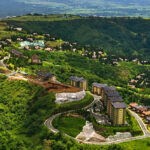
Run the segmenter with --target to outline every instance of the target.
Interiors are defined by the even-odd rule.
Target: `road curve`
[[[138,140],[150,137],[150,133],[146,127],[146,126],[140,116],[134,112],[128,109],[128,110],[131,114],[131,115],[135,117],[135,118],[139,124],[141,128],[142,132],[143,130],[143,135],[141,136],[132,137],[119,140],[107,142],[101,142],[97,143],[91,142],[93,143],[89,142],[84,142],[76,139],[72,137],[71,138],[75,139],[76,140],[80,143],[89,144],[104,145],[117,144],[125,142],[129,142],[131,141]],[[59,131],[59,130],[53,127],[52,123],[54,119],[62,114],[67,113],[73,112],[75,110],[71,110],[69,111],[68,111],[61,113],[56,114],[47,119],[44,123],[44,125],[48,127],[48,129],[52,131],[54,133],[58,133]],[[94,99],[92,103],[83,108],[83,109],[87,109],[91,107],[94,103],[96,101],[100,99],[100,97],[96,95],[93,95]],[[67,135],[68,136],[70,137],[71,136]]]

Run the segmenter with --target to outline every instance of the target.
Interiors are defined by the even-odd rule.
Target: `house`
[[[19,57],[23,57],[23,53],[19,51],[15,50],[11,50],[10,53],[14,56]]]
[[[141,113],[142,113],[148,110],[146,106],[142,106],[138,108],[138,112]]]
[[[7,39],[4,41],[8,44],[11,44],[12,42],[12,40],[11,39]]]
[[[145,117],[150,117],[150,111],[146,111],[142,112],[142,115]]]
[[[24,45],[24,50],[30,50],[30,47],[26,45],[25,47]]]
[[[17,40],[18,41],[23,41],[23,39],[18,37]]]
[[[114,102],[123,102],[123,101],[122,97],[117,95],[118,96],[112,97],[108,97],[107,104],[107,113],[110,117],[112,114],[112,110],[111,103]]]
[[[102,88],[106,86],[107,86],[107,84],[93,83],[92,86],[92,90],[93,94],[97,94],[97,95],[101,96],[102,92]]]
[[[134,102],[133,102],[129,104],[129,107],[133,110],[135,111],[137,106],[138,106],[138,104]]]
[[[87,80],[86,80],[82,77],[72,76],[70,77],[71,85],[72,86],[77,87],[83,89],[83,90],[87,90]]]
[[[34,54],[31,58],[31,63],[34,64],[41,64],[41,61],[38,55]]]
[[[34,41],[33,38],[28,38],[26,39],[30,42],[33,42]]]
[[[13,29],[16,31],[20,31],[24,30],[20,27],[18,27]]]
[[[150,117],[146,117],[146,123],[149,124],[150,124]]]
[[[49,72],[42,71],[38,71],[37,74],[39,79],[43,81],[49,81],[56,82],[56,76],[53,74]]]
[[[126,104],[123,102],[112,102],[111,105],[112,109],[111,107],[112,111],[112,113],[110,117],[111,121],[112,121],[113,125],[124,125],[125,124],[126,116]]]
[[[48,51],[50,52],[54,50],[50,47],[48,47],[43,50]]]

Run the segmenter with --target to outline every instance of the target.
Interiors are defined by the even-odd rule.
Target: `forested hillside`
[[[57,16],[58,20],[50,20],[48,16],[26,16],[10,19],[6,21],[11,25],[21,26],[26,30],[32,33],[34,32],[45,33],[49,32],[53,36],[55,36],[71,42],[77,42],[83,45],[89,45],[92,47],[97,47],[103,49],[112,54],[116,54],[120,56],[130,56],[142,58],[147,59],[150,57],[150,30],[149,32],[150,26],[150,19],[134,18],[105,18],[93,17],[79,18],[72,19],[72,17],[68,17],[59,15],[61,16]]]

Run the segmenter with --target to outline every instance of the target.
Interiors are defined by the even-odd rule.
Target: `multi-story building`
[[[80,88],[84,90],[87,90],[87,79],[86,81],[83,77],[71,76],[70,78],[71,84],[72,86]]]
[[[107,84],[105,84],[93,83],[92,86],[92,93],[95,94],[96,94],[100,96],[102,95],[102,88],[107,86]]]
[[[115,87],[110,87],[106,85],[95,83],[93,83],[92,90],[93,93],[99,95],[103,96],[102,97],[102,101],[106,109],[107,109],[107,113],[110,119],[114,126],[115,125],[123,125],[125,124],[126,116],[126,104],[124,103],[122,98],[117,91]]]
[[[112,113],[111,111],[112,114],[110,116],[111,122],[112,120],[113,125],[124,125],[125,124],[126,116],[126,104],[123,102],[112,102],[111,105]]]
[[[108,96],[109,97],[119,97],[119,93],[117,92],[115,87],[112,87],[106,86],[102,88],[102,102],[103,102],[105,107],[107,107]]]
[[[113,97],[108,97],[107,104],[107,113],[110,117],[112,114],[112,110],[111,103],[114,102],[123,102],[123,100],[121,96],[117,96]]]

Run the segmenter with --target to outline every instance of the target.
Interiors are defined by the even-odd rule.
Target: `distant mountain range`
[[[25,14],[30,13],[53,14],[51,13],[64,14],[64,13],[71,14],[89,15],[108,16],[137,16],[150,17],[150,0],[0,0],[0,17],[13,16]]]

